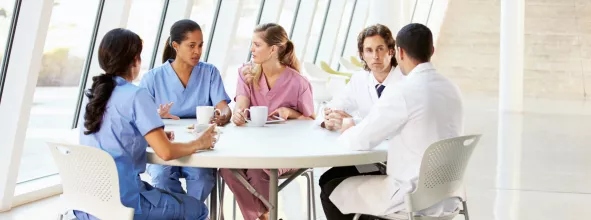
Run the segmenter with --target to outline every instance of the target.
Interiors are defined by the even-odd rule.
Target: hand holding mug
[[[206,127],[208,128],[203,131],[197,131],[198,127],[201,127],[197,125],[196,124],[195,130],[196,128],[196,135],[198,135],[197,139],[193,142],[197,144],[198,147],[197,150],[204,150],[213,148],[217,141],[219,136],[217,132],[216,131],[216,126],[217,125],[213,124]]]
[[[240,126],[244,125],[246,123],[247,115],[245,109],[238,109],[236,112],[235,110],[232,117],[232,121],[235,125]]]
[[[256,64],[254,64],[251,60],[251,62],[244,64],[244,65],[241,69],[242,74],[246,83],[249,84],[253,81],[254,77],[255,74],[257,69]]]

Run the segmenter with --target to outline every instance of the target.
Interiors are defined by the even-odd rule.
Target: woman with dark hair
[[[253,65],[246,65],[239,70],[238,83],[236,94],[236,103],[233,120],[236,125],[240,126],[246,123],[247,114],[243,111],[251,106],[267,106],[272,115],[285,119],[313,119],[314,113],[312,90],[309,81],[299,73],[300,66],[294,50],[294,46],[282,26],[272,23],[259,25],[254,31],[251,48]],[[228,169],[220,169],[220,173],[234,194],[245,220],[267,219],[268,210],[262,201],[248,191]],[[238,170],[259,193],[268,199],[269,193],[269,170],[258,169]],[[292,169],[279,169],[279,175],[294,170]]]
[[[196,106],[215,106],[221,114],[216,113],[211,122],[221,126],[228,123],[232,114],[228,104],[231,100],[225,91],[220,73],[214,65],[200,61],[203,44],[203,36],[200,26],[192,20],[184,19],[174,23],[170,30],[170,38],[166,41],[163,57],[163,65],[153,69],[145,74],[142,78],[140,86],[146,88],[160,106],[159,111],[161,118],[196,118]],[[178,178],[184,177],[186,181],[187,194],[204,202],[213,188],[215,179],[214,169],[206,168],[167,166],[151,164],[148,167],[148,172],[152,178],[152,183],[156,187],[178,193],[185,193]]]
[[[198,150],[211,148],[215,142],[215,125],[210,126],[200,137],[193,141],[186,143],[171,143],[172,133],[165,133],[163,129],[164,125],[159,115],[154,111],[157,107],[152,96],[144,89],[136,86],[131,83],[138,75],[141,63],[140,55],[142,48],[142,41],[138,35],[128,30],[119,28],[110,31],[105,35],[99,46],[99,65],[106,73],[93,77],[92,87],[86,93],[88,100],[85,108],[83,126],[81,126],[80,143],[84,145],[100,148],[113,156],[118,170],[120,192],[122,205],[135,209],[134,219],[206,219],[208,212],[206,207],[196,199],[186,195],[173,193],[155,188],[141,180],[139,175],[145,171],[146,163],[146,148],[150,145],[158,156],[165,160],[171,160],[192,154]],[[97,219],[83,212],[74,211],[78,219]]]

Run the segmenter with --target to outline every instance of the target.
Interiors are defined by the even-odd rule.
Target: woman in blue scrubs
[[[159,112],[162,118],[196,118],[196,106],[213,106],[220,110],[221,114],[217,113],[214,118],[210,120],[220,126],[228,123],[232,114],[228,105],[230,99],[226,92],[218,69],[211,64],[199,61],[202,52],[203,42],[203,36],[200,26],[192,20],[186,19],[175,22],[170,29],[170,37],[166,43],[163,55],[163,65],[153,69],[143,76],[140,85],[145,88],[155,97],[156,103],[160,105]],[[215,170],[208,168],[181,167],[156,165],[150,164],[148,168],[148,172],[152,178],[152,183],[156,187],[178,193],[185,193],[178,178],[186,178],[187,194],[204,202],[213,188],[215,180]]]
[[[136,86],[131,83],[138,75],[141,64],[140,54],[142,49],[142,41],[138,35],[128,30],[119,28],[110,31],[105,35],[99,47],[99,65],[106,73],[93,77],[92,88],[85,93],[88,98],[84,114],[83,127],[81,125],[80,144],[99,148],[109,153],[114,158],[118,172],[121,201],[123,205],[134,209],[134,219],[207,219],[208,211],[204,204],[193,197],[157,189],[141,180],[139,175],[145,171],[146,163],[146,148],[150,145],[158,156],[165,160],[175,159],[192,154],[198,150],[211,148],[215,142],[215,125],[210,126],[207,131],[197,139],[188,143],[172,143],[168,138],[174,136],[163,132],[164,125],[156,110],[157,106],[153,98],[147,90]],[[80,211],[73,211],[78,219],[97,219],[93,216]]]

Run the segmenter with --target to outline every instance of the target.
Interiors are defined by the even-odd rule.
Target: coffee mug
[[[243,110],[246,112],[246,111],[250,112],[250,120],[248,120],[248,121],[250,125],[260,127],[265,125],[267,121],[268,112],[268,108],[265,106],[253,106],[249,108],[251,109],[247,109]]]
[[[195,124],[192,133],[197,138],[201,136],[203,132],[213,125],[214,124]],[[219,141],[219,138],[222,132],[221,131],[219,127],[216,127],[215,130],[216,133],[217,131],[217,136],[216,134],[215,139]]]
[[[216,109],[212,106],[200,106],[196,107],[196,112],[197,124],[201,125],[205,125],[210,123],[211,120],[214,116],[214,114],[217,110],[221,115],[221,111],[218,109]]]

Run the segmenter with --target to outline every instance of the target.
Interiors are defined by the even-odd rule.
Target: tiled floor
[[[465,178],[471,218],[478,220],[513,220],[588,219],[586,210],[591,204],[591,139],[588,134],[591,129],[591,102],[539,100],[525,99],[525,114],[505,114],[500,117],[496,109],[497,99],[484,96],[471,95],[466,97],[466,122],[465,133],[479,133],[484,135],[473,155]],[[284,189],[280,196],[280,216],[285,220],[296,220],[305,219],[305,205],[302,199],[306,193],[305,179],[302,178]],[[54,197],[16,208],[9,212],[0,214],[0,219],[54,219],[60,207],[59,198]],[[231,196],[227,194],[224,207],[227,219],[230,219],[232,211]],[[325,219],[319,201],[317,201],[317,219]],[[324,168],[315,171],[317,181]],[[317,196],[320,191],[316,188]]]

